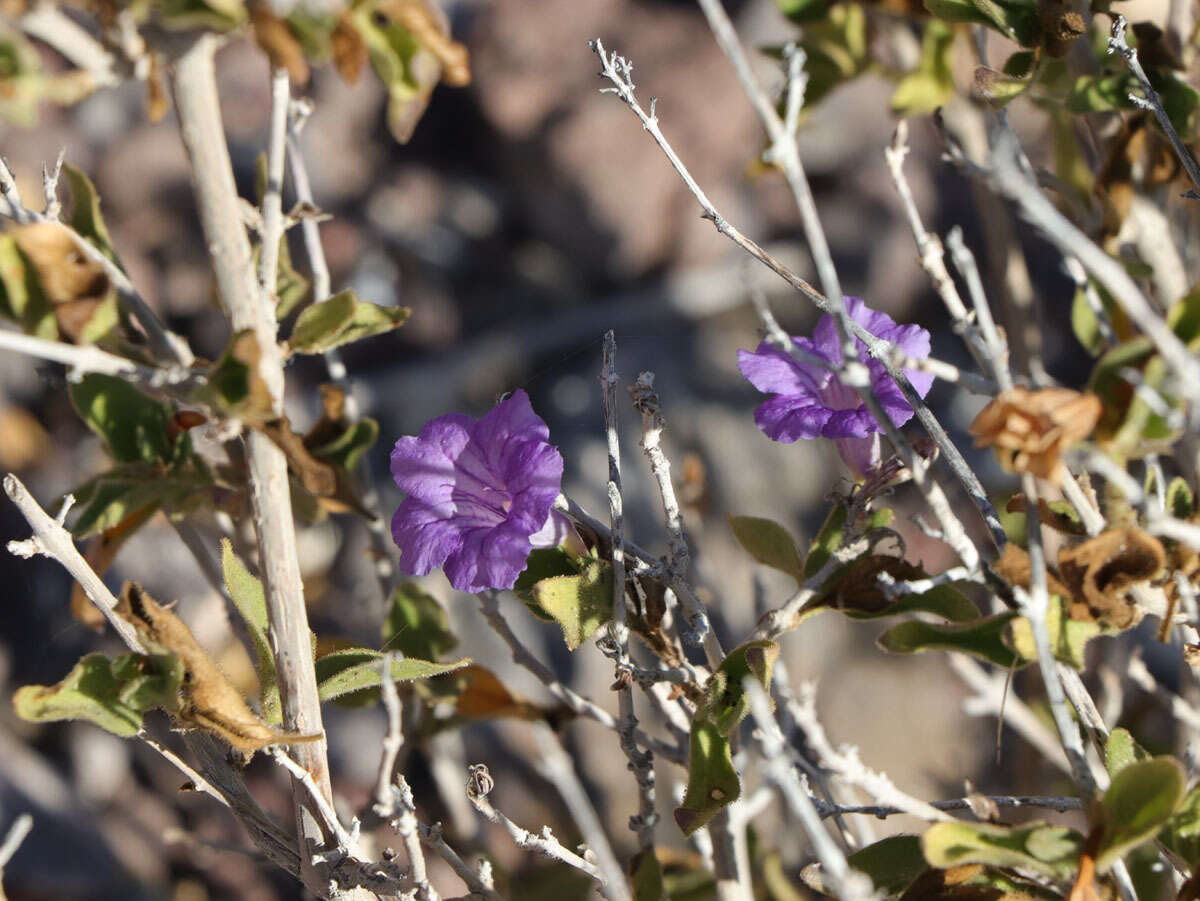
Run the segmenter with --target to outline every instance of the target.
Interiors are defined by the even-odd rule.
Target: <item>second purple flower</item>
[[[772,440],[788,443],[820,437],[834,439],[845,460],[859,475],[878,462],[877,433],[882,430],[856,392],[839,381],[835,373],[814,364],[800,362],[763,341],[755,351],[738,351],[738,366],[743,376],[761,392],[772,395],[755,410],[755,424]],[[869,309],[859,297],[844,297],[848,315],[872,334],[896,345],[913,358],[926,358],[930,352],[930,333],[916,325],[898,325],[889,315]],[[914,412],[881,362],[870,357],[862,340],[855,339],[860,359],[868,366],[873,391],[894,424],[900,426],[910,419]],[[817,323],[812,338],[792,337],[798,349],[836,365],[843,361],[834,317],[826,314]],[[923,398],[932,385],[933,376],[927,372],[904,370],[919,395]]]

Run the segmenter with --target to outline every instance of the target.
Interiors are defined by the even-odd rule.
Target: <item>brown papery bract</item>
[[[977,447],[992,446],[1005,470],[1027,473],[1057,483],[1063,475],[1061,458],[1065,450],[1091,433],[1103,410],[1098,396],[1061,388],[1030,389],[1014,388],[1001,393],[979,413],[969,428]]]

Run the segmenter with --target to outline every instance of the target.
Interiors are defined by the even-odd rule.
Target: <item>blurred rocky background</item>
[[[773,445],[752,424],[758,394],[737,375],[735,352],[760,340],[749,294],[762,289],[792,333],[808,333],[816,313],[714,231],[628,108],[600,89],[591,37],[631,58],[641,97],[657,97],[662,128],[724,216],[807,278],[815,278],[790,195],[780,175],[755,163],[765,138],[697,8],[685,0],[458,0],[447,4],[453,32],[470,50],[474,81],[468,88],[438,88],[410,143],[398,145],[387,132],[382,85],[369,77],[349,86],[329,68],[316,70],[306,92],[316,107],[302,138],[317,201],[333,218],[320,227],[336,288],[351,286],[365,300],[412,307],[405,329],[351,348],[346,359],[362,409],[383,425],[369,468],[388,516],[400,500],[386,469],[391,442],[445,411],[482,414],[507,390],[526,388],[567,460],[566,488],[585,508],[604,516],[605,455],[598,383],[602,332],[615,329],[623,385],[653,369],[668,425],[666,445],[683,492],[696,579],[728,647],[754,626],[756,591],[773,607],[790,592],[784,578],[753,567],[728,534],[727,513],[770,517],[788,526],[804,547],[847,482],[831,445]],[[297,884],[239,850],[250,847],[233,820],[205,797],[179,793],[180,775],[146,749],[81,723],[33,728],[0,703],[0,824],[29,809],[37,826],[4,875],[11,899],[267,899],[300,897]],[[151,125],[141,85],[99,91],[71,110],[43,106],[37,127],[0,126],[0,146],[30,198],[40,196],[40,166],[66,147],[68,160],[93,176],[120,256],[143,295],[203,356],[217,356],[227,338],[195,213],[185,155],[172,118]],[[994,722],[969,719],[960,708],[966,692],[940,657],[884,657],[872,644],[879,627],[824,614],[783,639],[791,678],[818,681],[823,718],[832,740],[859,745],[863,759],[921,798],[958,797],[968,777],[985,790],[1053,789],[1053,776],[1008,739],[1000,767],[979,775],[996,757]],[[806,117],[800,144],[845,290],[903,322],[917,322],[932,331],[935,356],[967,362],[916,262],[914,243],[884,164],[892,84],[868,75],[838,90]],[[101,448],[69,408],[62,368],[13,355],[0,358],[0,469],[16,471],[45,506],[98,470]],[[443,819],[452,835],[481,829],[460,796],[467,762],[487,762],[498,781],[498,806],[527,827],[548,823],[567,841],[573,828],[532,762],[528,728],[517,721],[473,726],[433,754],[414,750],[405,765],[424,819]],[[109,644],[70,619],[67,576],[53,563],[0,556],[6,602],[0,624],[0,696],[25,683],[55,683],[82,652]],[[334,517],[300,535],[311,616],[327,631],[377,645],[383,603],[372,574],[365,528],[351,517]],[[249,672],[218,599],[171,528],[160,517],[123,549],[107,581],[135,578],[180,611],[232,675]],[[267,58],[248,41],[234,41],[219,54],[226,129],[244,196],[253,196],[254,158],[263,150],[270,103]],[[971,188],[939,160],[937,137],[928,118],[914,120],[908,175],[927,225],[938,233],[959,224],[986,264],[980,217]],[[632,850],[633,785],[613,737],[591,722],[574,721],[562,730],[621,854]],[[334,785],[351,810],[366,801],[378,761],[383,711],[329,709]],[[1023,227],[1018,232],[1045,316],[1048,365],[1068,385],[1084,378],[1066,321],[1073,287]],[[557,633],[508,599],[510,621],[562,678],[611,708],[611,664],[590,646],[568,656]],[[512,689],[544,702],[544,688],[513,665],[470,597],[455,595],[438,572],[422,582],[446,603],[464,653],[502,673]],[[627,403],[622,414],[626,506],[633,538],[652,549],[665,548],[661,510],[638,445],[639,421]],[[582,897],[584,890],[489,831],[487,845],[500,865],[515,870],[513,898]],[[727,3],[748,43],[778,46],[796,35],[769,0]],[[319,357],[292,363],[289,404],[300,429],[319,415],[316,387],[327,376]],[[959,445],[982,400],[939,383],[930,400]],[[902,488],[893,499],[911,558],[939,568],[948,556],[909,522],[913,499]],[[288,817],[281,773],[258,760],[249,777],[266,806]],[[672,791],[682,773],[660,761],[661,835],[670,842]],[[0,540],[27,537],[26,527],[12,506],[0,505]],[[777,63],[758,60],[772,88],[783,86]],[[298,233],[290,252],[301,270],[307,266]],[[967,453],[995,481],[990,459]],[[785,851],[789,865],[804,859],[796,843]]]

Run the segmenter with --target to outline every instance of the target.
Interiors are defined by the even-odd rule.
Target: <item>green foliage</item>
[[[778,643],[765,640],[754,640],[746,643],[730,651],[708,683],[704,704],[697,713],[697,717],[703,717],[715,724],[722,735],[730,736],[750,710],[744,682],[749,678],[754,678],[765,691],[769,691],[772,670],[780,650]]]
[[[71,196],[72,206],[69,223],[72,228],[98,249],[110,260],[119,266],[119,259],[100,211],[100,199],[92,181],[85,173],[68,163],[64,162],[62,172],[66,177]]]
[[[633,901],[661,901],[665,893],[662,869],[653,848],[637,852],[631,859],[628,866],[629,876],[633,891]]]
[[[70,720],[87,720],[116,735],[130,738],[140,730],[143,712],[158,707],[173,707],[183,671],[175,654],[144,655],[128,654],[112,659],[102,654],[91,654],[81,659],[61,683],[53,686],[23,686],[13,697],[14,711],[23,719],[35,722]]]
[[[1085,664],[1085,650],[1087,642],[1102,632],[1098,622],[1074,620],[1068,614],[1068,601],[1056,595],[1051,595],[1047,611],[1047,628],[1051,649],[1056,659],[1081,671]],[[1024,663],[1035,660],[1037,655],[1032,629],[1028,620],[1023,616],[1013,621],[1008,643],[1017,653]]]
[[[804,563],[803,576],[807,579],[819,573],[834,552],[840,548],[845,538],[846,529],[847,507],[840,503],[831,510],[817,535],[811,543]]]
[[[343,430],[327,442],[307,448],[312,456],[348,471],[353,470],[363,456],[379,437],[379,426],[376,420],[369,418],[363,418],[353,422],[342,422]]]
[[[1084,288],[1080,287],[1076,291],[1072,302],[1071,315],[1072,330],[1080,343],[1091,356],[1096,357],[1102,354],[1109,347],[1100,330],[1095,313],[1087,300]],[[1101,286],[1093,285],[1100,299],[1102,307],[1111,320],[1115,305],[1111,297]]]
[[[405,657],[431,661],[436,661],[457,647],[458,641],[451,631],[445,611],[436,599],[413,582],[405,582],[394,589],[387,617],[382,628],[383,650],[401,652]]]
[[[185,30],[197,28],[208,28],[220,31],[229,31],[241,25],[247,18],[246,4],[240,0],[159,0],[157,10],[164,25],[171,30]]]
[[[954,29],[942,22],[933,19],[926,26],[922,40],[922,49],[917,69],[901,79],[892,96],[891,105],[893,113],[899,116],[909,116],[929,113],[945,104],[955,93],[952,69],[951,53],[955,38]]]
[[[910,654],[934,649],[956,651],[967,653],[1007,669],[1028,662],[1012,649],[1006,639],[1010,626],[1019,615],[1011,611],[965,623],[934,624],[915,620],[902,623],[888,630],[879,637],[878,643],[881,648],[891,653]]]
[[[234,552],[229,539],[221,539],[223,575],[227,590],[246,626],[254,646],[256,670],[260,688],[262,718],[266,723],[275,724],[282,722],[281,704],[277,679],[269,637],[269,620],[264,590],[260,581],[247,569]]]
[[[1174,814],[1158,837],[1163,844],[1189,864],[1194,872],[1200,864],[1200,785],[1187,793],[1178,806]]]
[[[258,370],[261,352],[253,330],[247,329],[235,333],[211,370],[206,384],[200,393],[200,399],[209,402],[229,416],[253,424],[274,418],[273,403],[269,390]]]
[[[1114,774],[1112,781],[1101,802],[1103,831],[1096,855],[1096,867],[1102,874],[1132,849],[1154,837],[1171,818],[1184,794],[1185,778],[1182,766],[1173,758],[1164,756],[1127,763]]]
[[[925,6],[935,17],[949,22],[979,24],[985,25],[999,32],[1020,45],[1027,47],[1035,46],[1041,37],[1037,14],[1037,6],[1034,0],[1016,0],[1012,2],[997,2],[993,0],[925,0]]]
[[[741,790],[739,777],[733,765],[729,741],[715,724],[698,715],[693,721],[691,729],[688,771],[688,783],[683,802],[674,812],[675,821],[685,836],[689,836],[707,823],[724,807],[738,798]]]
[[[1187,520],[1195,514],[1196,508],[1194,496],[1188,484],[1182,477],[1176,476],[1168,485],[1166,489],[1166,510],[1168,514],[1177,518]]]
[[[365,648],[352,648],[334,652],[317,659],[316,668],[319,696],[322,701],[342,699],[371,702],[379,698],[377,693],[365,694],[365,690],[378,688],[383,678],[383,653]],[[390,671],[393,681],[410,681],[438,675],[466,666],[471,662],[468,657],[447,664],[408,658],[392,660]]]
[[[72,492],[76,500],[76,513],[71,532],[78,538],[86,538],[114,527],[139,512],[152,512],[161,508],[180,504],[211,485],[211,477],[207,470],[195,460],[165,470],[160,464],[138,463],[120,464],[76,487]]]
[[[870,876],[876,890],[886,895],[898,895],[920,875],[927,867],[919,835],[893,835],[860,849],[848,857],[847,861],[852,868]]]
[[[554,622],[553,617],[538,605],[534,597],[534,587],[542,580],[558,576],[577,575],[580,571],[579,563],[569,554],[559,547],[534,549],[527,558],[526,567],[519,575],[513,589],[514,595],[523,601],[536,617],[547,622]]]
[[[70,397],[78,413],[91,430],[101,437],[114,460],[126,463],[156,463],[174,461],[184,452],[185,436],[173,441],[167,431],[170,412],[167,406],[147,396],[121,378],[91,372],[69,387]]]
[[[822,585],[818,596],[803,607],[798,615],[801,620],[823,609],[834,609],[855,620],[869,620],[918,611],[932,613],[954,622],[965,622],[979,618],[978,608],[953,584],[941,584],[923,592],[909,592],[893,600],[887,597],[879,583],[879,577],[885,573],[898,580],[911,580],[927,578],[928,574],[921,569],[898,558],[884,555],[866,555],[839,568]]]
[[[1130,764],[1150,759],[1151,755],[1141,747],[1126,729],[1118,727],[1113,729],[1105,748],[1105,764],[1110,776],[1114,776]]]
[[[20,251],[13,233],[0,234],[0,313],[20,324],[22,330],[37,337],[52,340],[58,338],[58,328],[51,303],[42,290],[36,271]]]
[[[595,560],[586,563],[580,573],[545,578],[536,583],[532,590],[534,603],[562,628],[564,639],[569,650],[574,650],[586,641],[603,625],[611,619],[613,606],[613,591],[612,568],[608,562]]]
[[[784,527],[769,519],[754,517],[729,515],[728,522],[735,538],[742,547],[759,563],[783,572],[793,577],[799,585],[804,579],[804,565],[794,540]]]
[[[347,289],[325,300],[307,307],[298,318],[288,343],[291,353],[318,354],[343,345],[390,331],[403,325],[411,312],[406,307],[384,307],[359,300],[352,290]]]
[[[931,866],[944,869],[970,863],[1015,869],[1056,879],[1067,879],[1074,876],[1083,847],[1083,837],[1071,829],[1043,822],[1026,823],[1020,826],[1005,826],[954,821],[938,823],[928,829],[920,838],[926,860]]]
[[[804,103],[806,108],[814,106],[837,86],[866,72],[872,65],[869,55],[867,20],[864,8],[856,3],[833,3],[806,24],[799,44],[807,55],[806,70],[809,78],[805,92]],[[817,13],[817,4],[808,5],[809,14]]]

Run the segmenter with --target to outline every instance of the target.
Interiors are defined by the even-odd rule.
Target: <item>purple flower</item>
[[[553,547],[563,539],[567,523],[558,515],[552,515],[552,507],[561,489],[563,460],[557,449],[548,443],[549,431],[544,421],[533,412],[527,393],[518,390],[479,420],[456,413],[428,421],[418,435],[398,439],[391,456],[391,471],[398,486],[408,494],[392,520],[392,535],[401,552],[400,568],[411,575],[424,575],[440,566],[455,589],[468,592],[512,587],[534,547]]]
[[[856,392],[839,381],[835,373],[814,364],[799,362],[764,341],[754,352],[738,351],[738,365],[743,376],[762,392],[772,395],[755,410],[755,424],[772,440],[788,443],[820,437],[834,439],[845,461],[860,475],[879,462],[877,433],[882,430]],[[886,314],[869,309],[859,297],[844,297],[848,315],[873,335],[891,342],[916,359],[929,356],[930,334],[917,325],[898,325]],[[892,422],[899,427],[910,419],[914,412],[881,362],[870,357],[862,340],[855,339],[860,359],[868,366],[872,388]],[[800,350],[836,365],[843,361],[834,318],[826,313],[818,322],[812,338],[792,337]],[[922,398],[932,385],[932,374],[906,369],[905,373]]]

